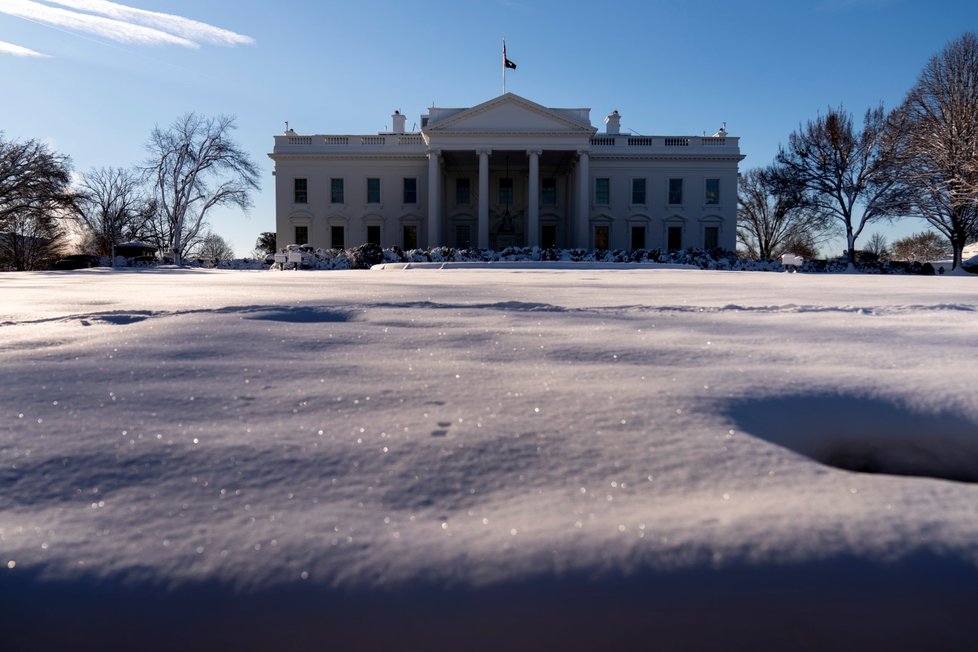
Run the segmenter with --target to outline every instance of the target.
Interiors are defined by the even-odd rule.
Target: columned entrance
[[[429,236],[432,246],[470,247],[501,249],[512,246],[542,246],[575,247],[586,241],[579,233],[581,212],[580,203],[588,199],[586,192],[582,194],[579,176],[587,173],[586,166],[582,172],[581,157],[576,150],[522,149],[498,149],[480,148],[469,150],[441,149],[439,157],[429,156],[429,201]]]

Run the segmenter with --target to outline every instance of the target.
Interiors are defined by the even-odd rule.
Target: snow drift
[[[95,648],[430,650],[723,648],[732,649],[969,649],[978,599],[978,489],[972,480],[978,407],[966,373],[976,365],[974,277],[845,276],[668,270],[435,270],[272,273],[259,271],[94,269],[75,272],[19,273],[0,276],[0,488],[0,645],[4,650]]]

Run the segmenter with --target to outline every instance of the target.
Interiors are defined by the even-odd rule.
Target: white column
[[[492,150],[484,149],[478,151],[479,158],[478,203],[478,247],[483,248],[489,248],[489,156]]]
[[[539,189],[540,185],[539,174],[539,157],[542,150],[528,150],[529,162],[529,177],[528,200],[526,245],[530,247],[539,246],[539,236],[540,232],[539,223]]]
[[[441,189],[442,175],[440,161],[440,151],[432,149],[429,153],[428,180],[428,248],[444,245],[441,229],[442,217],[441,198],[442,194]]]
[[[589,248],[590,186],[589,153],[582,149],[578,153],[577,176],[577,201],[575,239],[573,246],[580,248]]]

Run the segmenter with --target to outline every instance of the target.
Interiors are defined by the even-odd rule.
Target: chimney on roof
[[[620,131],[620,116],[617,110],[615,110],[605,118],[606,132],[609,135],[619,135]]]
[[[392,115],[392,129],[393,133],[398,134],[403,134],[405,131],[406,116],[402,115],[399,111],[400,110],[396,110]]]

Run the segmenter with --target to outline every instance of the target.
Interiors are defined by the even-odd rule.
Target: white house
[[[318,247],[348,248],[369,242],[408,249],[441,245],[500,249],[511,245],[574,248],[629,249],[735,248],[739,143],[722,129],[711,136],[643,136],[620,133],[620,116],[616,110],[606,117],[604,133],[591,126],[589,109],[547,108],[509,92],[471,108],[435,108],[422,115],[420,132],[405,131],[406,117],[395,111],[391,131],[374,135],[300,135],[291,130],[275,139],[274,152],[276,187],[276,226],[279,246],[308,243]]]

